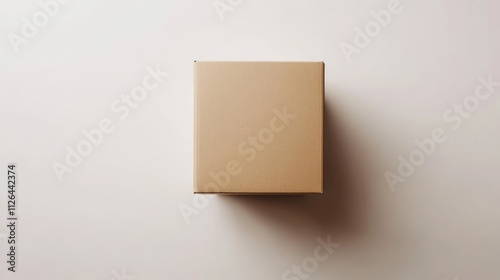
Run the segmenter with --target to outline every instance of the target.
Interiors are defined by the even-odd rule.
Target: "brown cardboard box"
[[[324,62],[207,62],[195,61],[194,66],[195,94],[194,193],[260,194],[323,193],[323,117],[324,95]]]

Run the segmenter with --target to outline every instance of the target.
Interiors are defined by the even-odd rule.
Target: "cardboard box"
[[[194,148],[194,193],[247,194],[280,194],[323,193],[323,118],[324,96],[324,62],[207,62],[195,61],[194,66],[195,115]]]

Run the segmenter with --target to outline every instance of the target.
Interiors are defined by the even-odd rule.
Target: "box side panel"
[[[199,181],[198,175],[199,169],[198,167],[199,163],[199,158],[198,149],[199,141],[198,116],[199,118],[198,108],[199,104],[198,99],[199,94],[198,89],[198,68],[197,66],[198,64],[195,60],[193,64],[194,74],[194,99],[193,97],[194,103],[194,128],[193,126],[194,131],[193,136],[194,134],[193,161],[193,184],[194,182],[193,192],[196,193],[200,191],[198,187]]]
[[[322,103],[320,107],[321,109],[321,162],[321,180],[320,193],[324,193],[324,139],[324,122],[325,114],[324,116],[325,104],[325,86],[324,88],[325,83],[324,79],[325,75],[325,64],[323,61],[320,66],[322,70],[321,77],[322,92],[321,93],[322,98],[321,99],[321,103]]]

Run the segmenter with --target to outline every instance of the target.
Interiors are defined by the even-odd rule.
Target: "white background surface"
[[[435,0],[401,1],[402,11],[348,63],[339,46],[343,42],[354,45],[355,30],[373,19],[370,12],[386,9],[388,1],[245,1],[219,18],[210,1],[70,1],[16,53],[8,38],[10,31],[20,35],[24,17],[30,19],[40,8],[37,1],[0,1],[0,190],[1,224],[6,223],[6,163],[18,163],[18,273],[8,272],[5,260],[7,227],[0,226],[0,279],[98,279],[107,280],[200,279],[281,279],[284,272],[313,254],[319,236],[342,245],[310,275],[308,279],[404,279],[412,280],[477,279],[500,279],[500,188],[500,86],[454,131],[442,115],[473,94],[481,76],[500,80],[500,16],[498,1]],[[179,207],[194,207],[192,194],[193,96],[193,60],[231,60],[326,61],[325,194],[316,196],[211,197],[207,206],[189,217],[189,225],[179,211]],[[430,137],[434,128],[442,128],[448,138],[392,193],[384,176],[385,171],[397,173],[400,155],[406,158],[417,147],[413,141]],[[85,138],[81,131],[95,129],[103,118],[111,119],[116,128],[60,182],[52,168],[53,162],[65,163],[66,146],[74,147]],[[113,101],[142,83],[147,67],[157,67],[171,74],[123,120],[109,108]]]

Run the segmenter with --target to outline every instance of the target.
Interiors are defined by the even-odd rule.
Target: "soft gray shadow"
[[[249,196],[220,196],[220,203],[237,204],[247,208],[260,219],[266,220],[266,224],[270,224],[283,230],[292,231],[304,226],[304,219],[308,220],[307,226],[315,226],[314,230],[322,234],[332,234],[338,236],[345,236],[354,237],[362,233],[366,220],[366,188],[367,184],[363,180],[363,176],[359,176],[362,171],[354,162],[352,153],[357,147],[350,146],[348,126],[343,123],[340,115],[325,102],[324,131],[324,193],[307,195],[275,195],[267,196],[263,195]]]

